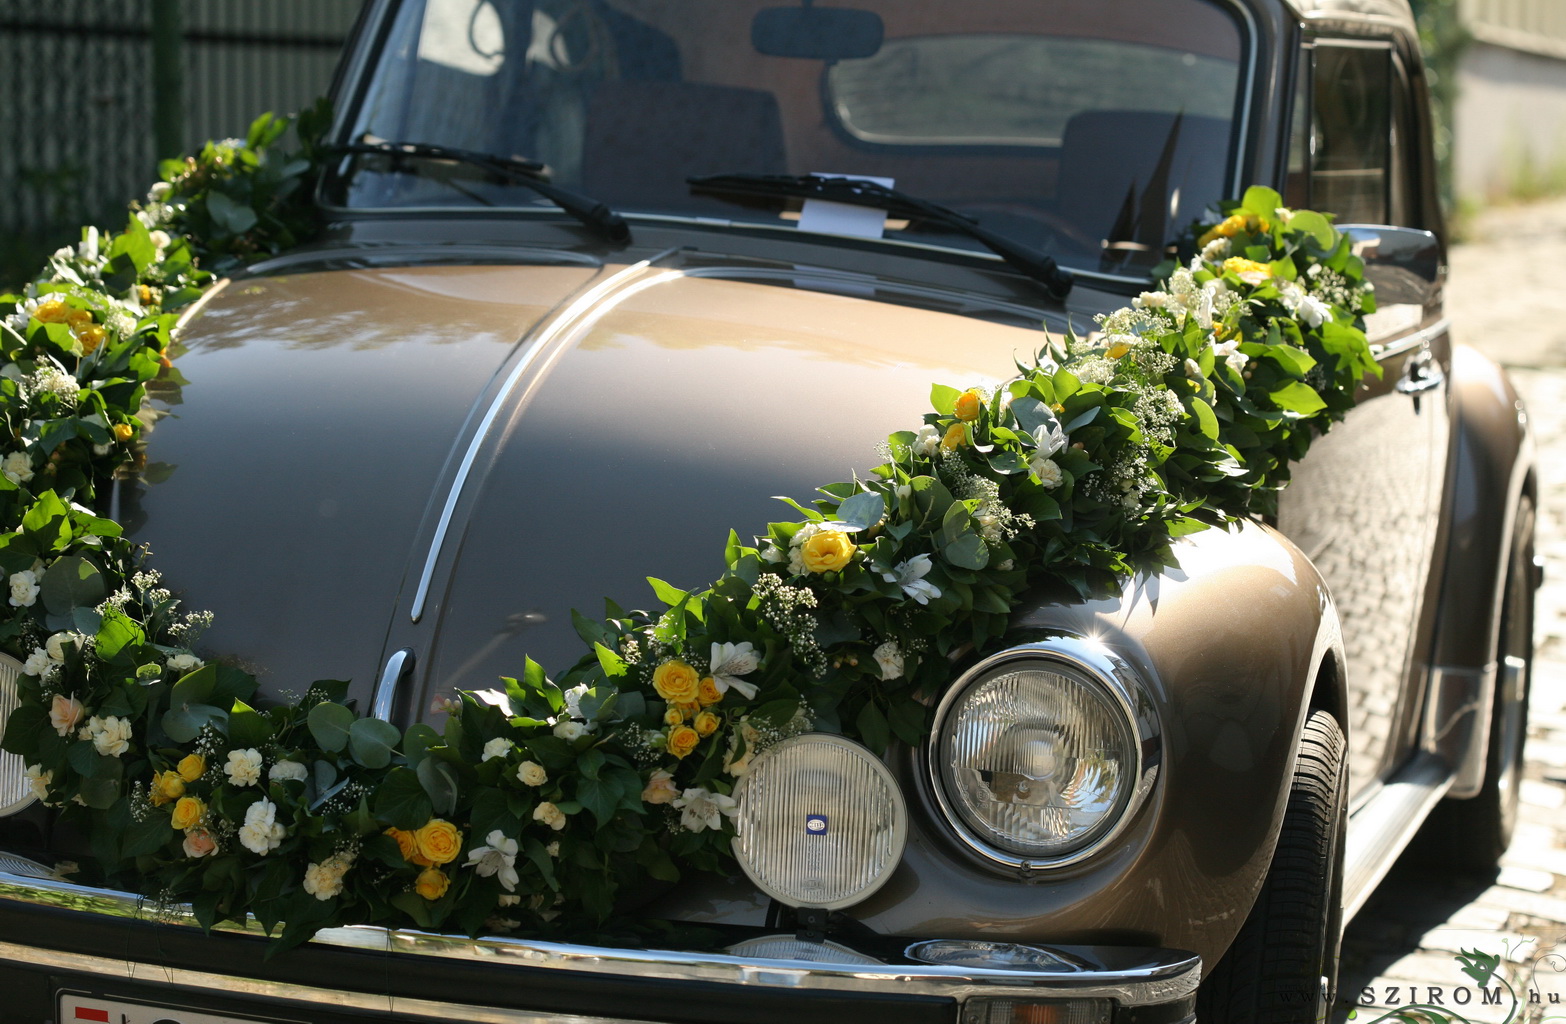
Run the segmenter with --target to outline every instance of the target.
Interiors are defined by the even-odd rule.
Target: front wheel
[[[1203,982],[1198,997],[1198,1020],[1230,1024],[1299,1024],[1325,1020],[1336,994],[1338,957],[1342,928],[1342,873],[1347,801],[1346,743],[1340,726],[1330,714],[1316,710],[1307,720],[1301,738],[1284,819],[1271,867],[1251,913],[1230,948]]]

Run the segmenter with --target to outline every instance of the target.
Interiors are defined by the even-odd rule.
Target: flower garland
[[[888,438],[886,462],[861,481],[833,484],[749,546],[730,532],[724,575],[703,591],[650,581],[664,611],[574,619],[588,653],[553,679],[531,659],[494,691],[461,694],[446,704],[444,730],[359,717],[343,703],[343,684],[318,682],[295,703],[259,707],[251,675],[195,652],[206,614],[185,612],[103,511],[102,485],[116,473],[147,471],[139,440],[156,421],[146,397],[180,385],[176,318],[224,268],[309,237],[308,194],[324,112],[300,120],[301,153],[281,150],[284,120],[261,118],[246,139],[216,143],[166,173],[118,236],[86,229],[81,245],[59,251],[25,295],[0,296],[0,453],[0,565],[10,589],[0,640],[25,663],[2,747],[24,758],[35,792],[91,844],[85,877],[190,904],[203,924],[253,915],[289,945],[328,925],[401,922],[470,932],[586,928],[610,916],[618,894],[648,877],[674,884],[689,870],[731,871],[733,788],[759,750],[806,729],[841,731],[878,750],[925,735],[928,696],[948,682],[952,656],[993,646],[1025,591],[1051,579],[1078,586],[1172,561],[1170,539],[1272,509],[1293,460],[1350,405],[1360,379],[1377,371],[1359,319],[1374,306],[1360,260],[1322,214],[1283,209],[1275,191],[1254,187],[1196,242],[1197,255],[1128,307],[1099,318],[1095,332],[1048,346],[996,391],[934,386],[923,424]]]

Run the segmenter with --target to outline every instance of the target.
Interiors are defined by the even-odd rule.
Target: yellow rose
[[[157,773],[154,777],[150,787],[150,800],[156,807],[175,801],[183,796],[185,789],[185,781],[176,770]]]
[[[1272,276],[1272,271],[1268,265],[1241,257],[1229,257],[1222,265],[1225,272],[1233,273],[1247,284],[1258,285],[1263,283]]]
[[[151,288],[146,285],[137,285],[137,293],[140,304],[145,306],[151,303],[153,299],[153,293]]]
[[[966,431],[964,425],[960,423],[953,423],[947,430],[940,443],[942,448],[949,451],[954,450],[966,443]]]
[[[723,700],[723,693],[718,690],[715,681],[712,676],[702,677],[699,686],[697,701],[703,707],[719,703]]]
[[[671,659],[658,666],[654,673],[653,682],[656,692],[664,699],[672,703],[694,701],[699,691],[699,678],[695,670],[690,665],[679,659]]]
[[[856,545],[849,538],[848,534],[839,530],[823,529],[810,536],[801,547],[801,558],[804,568],[810,573],[820,573],[841,569],[849,563],[856,549]]]
[[[113,433],[116,439],[121,442],[127,442],[132,438],[134,431],[132,427],[126,423],[119,423],[114,425],[113,429]]]
[[[681,725],[684,721],[684,715],[679,709],[677,705],[669,705],[664,715],[664,721],[666,725]]]
[[[455,859],[461,847],[461,834],[457,828],[449,822],[439,819],[432,819],[414,833],[414,840],[419,856],[423,857],[432,865],[439,865],[447,863]]]
[[[73,308],[68,308],[64,315],[64,319],[74,332],[78,332],[93,323],[93,316],[89,311]]]
[[[432,901],[440,899],[446,892],[449,887],[450,881],[448,877],[437,868],[432,866],[421,872],[415,883],[415,891],[426,900]]]
[[[92,354],[106,339],[107,333],[103,327],[96,325],[90,325],[75,334],[82,345],[84,354]]]
[[[70,309],[62,300],[49,300],[40,304],[33,312],[33,318],[43,323],[66,323]]]
[[[397,843],[400,853],[404,860],[415,863],[418,855],[416,843],[414,837],[414,833],[392,827],[384,829],[384,834],[390,837]]]
[[[181,831],[192,828],[199,824],[206,812],[206,805],[199,799],[188,795],[180,798],[176,804],[172,814],[171,823],[173,828]]]
[[[1121,339],[1111,343],[1108,347],[1107,352],[1107,356],[1112,359],[1120,359],[1131,351],[1133,346],[1130,341]]]
[[[720,724],[718,715],[710,711],[702,711],[696,715],[693,726],[698,735],[704,738],[716,731]]]
[[[685,725],[679,725],[672,728],[669,732],[667,742],[668,752],[675,757],[682,759],[691,753],[699,743],[701,737],[695,729]]]
[[[202,755],[193,753],[185,757],[178,763],[177,772],[182,779],[187,782],[192,782],[199,778],[204,773],[206,768],[205,760]]]
[[[969,389],[961,394],[955,401],[954,413],[958,419],[964,422],[973,422],[978,419],[983,405],[983,397],[980,392],[975,389]]]

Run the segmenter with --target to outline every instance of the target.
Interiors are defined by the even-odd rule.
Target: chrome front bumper
[[[323,1011],[507,1024],[568,1021],[577,1024],[656,1020],[663,1011],[685,1020],[702,1020],[701,1004],[717,992],[731,1007],[736,995],[759,1004],[820,996],[920,1004],[925,1019],[973,1020],[990,1001],[1110,1001],[1115,1008],[1166,1006],[1170,1022],[1187,1019],[1201,971],[1197,955],[1180,951],[1115,947],[1058,947],[1062,966],[1049,970],[978,970],[909,963],[836,963],[658,950],[620,949],[503,938],[473,939],[375,927],[323,929],[306,947],[263,962],[265,936],[257,924],[220,926],[206,938],[185,907],[159,906],[144,897],[0,871],[0,962],[59,976],[88,976],[103,983],[148,985],[255,1001],[258,1006],[309,1006]],[[678,1008],[643,1002],[609,1012],[525,1005],[488,981],[548,972],[550,981],[605,986],[617,979],[668,986],[668,996],[678,993]],[[314,977],[308,962],[353,953],[374,955],[374,975]],[[468,984],[459,1000],[421,995],[419,978],[444,979],[471,973],[476,968],[486,972],[485,984]],[[80,937],[94,924],[126,933],[100,949]],[[180,957],[178,946],[203,943],[207,955]],[[128,950],[124,957],[105,954],[105,949]]]

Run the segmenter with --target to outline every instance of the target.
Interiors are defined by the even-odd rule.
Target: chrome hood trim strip
[[[323,929],[312,943],[419,958],[437,970],[437,960],[480,962],[495,967],[542,968],[586,974],[736,985],[750,988],[965,999],[974,996],[1030,998],[1108,998],[1133,1006],[1171,1002],[1194,994],[1200,977],[1200,957],[1184,951],[1144,949],[1120,951],[1136,961],[1122,968],[1028,973],[921,965],[832,964],[659,950],[618,949],[504,938],[477,939],[364,926]],[[500,1022],[520,1020],[513,1011],[403,999],[179,969],[127,959],[112,959],[0,941],[0,961],[220,991],[411,1015]],[[164,907],[132,894],[0,871],[0,900],[173,927],[200,928],[187,907]],[[215,931],[265,939],[261,926],[250,920],[245,926],[222,924]],[[588,1020],[572,1015],[545,1015],[535,1019]],[[397,969],[413,970],[421,961],[405,959]]]

